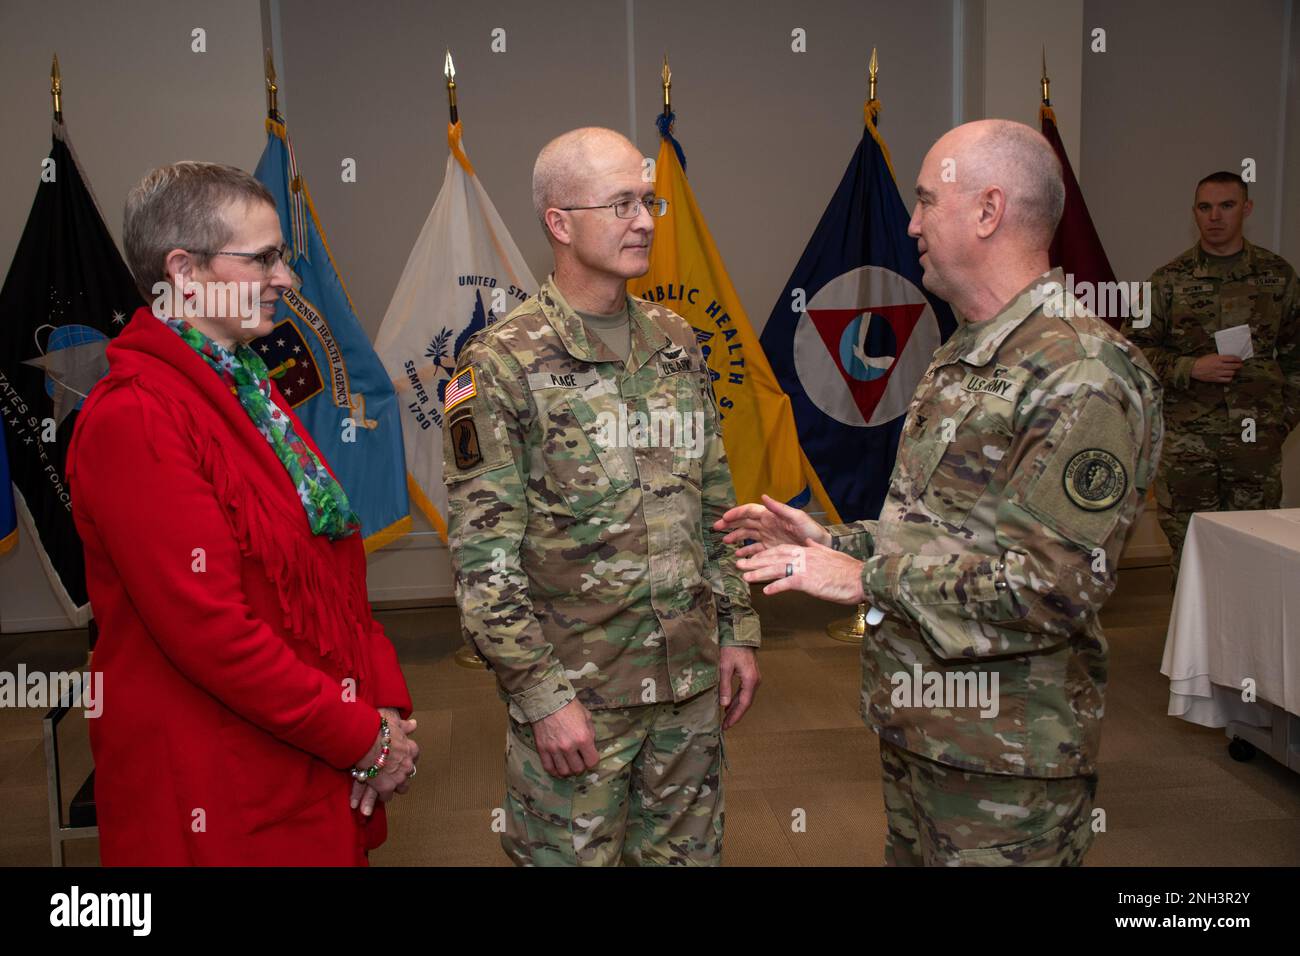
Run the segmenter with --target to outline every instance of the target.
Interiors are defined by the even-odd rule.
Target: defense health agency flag
[[[1065,201],[1063,213],[1051,245],[1049,255],[1051,267],[1059,266],[1078,283],[1089,283],[1094,291],[1102,282],[1115,283],[1115,276],[1093,222],[1062,142],[1052,108],[1044,103],[1040,108],[1041,131],[1052,147],[1061,163],[1065,189]],[[1110,326],[1119,329],[1123,317],[1119,315],[1101,315],[1103,299],[1098,295],[1094,309]]]
[[[738,503],[755,502],[763,494],[802,507],[815,491],[824,508],[829,504],[814,471],[801,450],[789,398],[782,392],[742,306],[686,178],[684,157],[671,129],[673,114],[658,117],[661,142],[656,163],[656,195],[669,201],[668,211],[656,228],[648,274],[632,283],[638,297],[659,303],[685,318],[693,327],[705,358],[722,421],[722,432]]]
[[[835,522],[877,518],[886,494],[907,407],[935,350],[957,325],[948,305],[923,290],[916,241],[907,235],[909,216],[901,199],[886,148],[876,128],[869,103],[862,138],[843,177],[772,312],[760,340],[782,388],[790,397],[802,447],[831,499],[830,519]]]
[[[298,280],[296,287],[285,292],[277,308],[274,330],[249,345],[260,354],[285,397],[317,442],[361,522],[367,552],[380,548],[410,531],[410,521],[401,430],[393,387],[360,322],[342,282],[282,122],[267,119],[268,143],[254,174],[274,195],[284,235],[292,237],[291,268]]]
[[[73,523],[65,470],[67,449],[84,398],[107,370],[105,348],[143,301],[79,169],[64,123],[55,121],[51,151],[44,162],[35,199],[0,294],[0,411],[16,510],[22,516],[58,600],[74,625],[83,625],[90,618],[82,544]],[[0,540],[13,531],[0,505]],[[5,499],[9,494],[9,481],[2,476]]]
[[[411,498],[445,541],[447,497],[443,481],[443,407],[473,387],[472,372],[463,388],[449,387],[462,348],[474,333],[499,319],[538,290],[533,277],[463,150],[461,123],[448,125],[448,156],[443,184],[412,250],[377,335],[376,347],[397,394],[406,451],[406,467]]]

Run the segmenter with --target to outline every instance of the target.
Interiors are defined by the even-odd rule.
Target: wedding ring
[[[793,575],[794,571],[793,564],[787,563],[785,567],[785,577],[789,577]]]
[[[418,767],[413,766],[407,778],[412,778],[416,775]]]

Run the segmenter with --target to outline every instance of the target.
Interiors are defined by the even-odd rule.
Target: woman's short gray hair
[[[189,251],[200,266],[206,265],[211,259],[210,253],[218,250],[230,240],[233,231],[224,211],[232,201],[241,200],[247,203],[264,202],[274,207],[274,198],[262,183],[248,173],[235,167],[216,163],[183,161],[151,170],[129,193],[125,204],[123,239],[127,263],[141,292],[148,302],[154,297],[153,284],[166,280],[165,260],[169,252],[178,248]]]

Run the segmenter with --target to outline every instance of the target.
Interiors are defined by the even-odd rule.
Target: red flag
[[[1115,283],[1115,277],[1088,210],[1059,134],[1054,113],[1050,106],[1043,104],[1040,108],[1041,130],[1061,162],[1065,189],[1065,201],[1063,214],[1050,248],[1050,262],[1053,267],[1061,266],[1067,274],[1072,274],[1076,285],[1088,281],[1096,291],[1100,282]],[[1121,323],[1121,316],[1101,316],[1107,323],[1118,329]]]

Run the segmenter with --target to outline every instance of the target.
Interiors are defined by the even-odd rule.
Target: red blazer
[[[367,600],[364,546],[359,534],[336,542],[311,534],[292,481],[232,393],[197,354],[144,307],[106,350],[110,371],[89,396],[77,422],[67,464],[74,518],[85,548],[88,590],[100,632],[91,667],[103,675],[103,714],[90,722],[101,855],[104,865],[354,865],[387,836],[381,805],[369,821],[350,808],[350,768],[368,752],[380,727],[376,707],[389,705],[408,717],[412,704],[391,643],[371,614]],[[320,452],[275,386],[273,395],[301,437]]]

